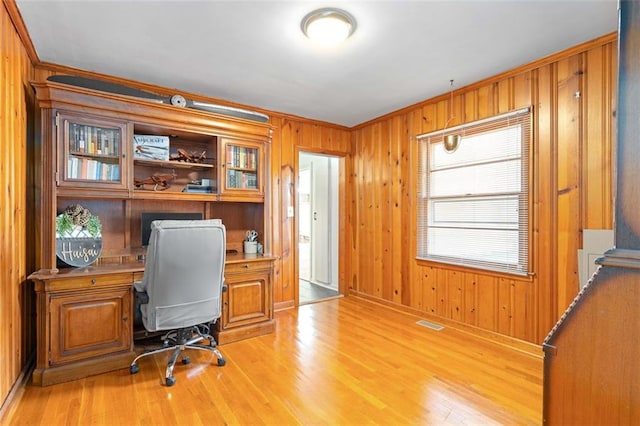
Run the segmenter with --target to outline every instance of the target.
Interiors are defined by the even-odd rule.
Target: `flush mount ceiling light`
[[[334,46],[346,40],[356,30],[356,21],[354,17],[346,11],[335,8],[323,8],[311,12],[305,16],[301,22],[301,28],[303,33],[311,40],[321,45],[328,46]]]

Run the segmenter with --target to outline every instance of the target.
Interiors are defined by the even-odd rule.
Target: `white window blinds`
[[[418,238],[417,257],[442,262],[526,275],[529,271],[529,150],[531,136],[531,115],[528,108],[465,125],[419,136],[418,201],[417,224]],[[444,135],[454,133],[462,136],[459,146],[454,152],[447,152],[443,145]]]

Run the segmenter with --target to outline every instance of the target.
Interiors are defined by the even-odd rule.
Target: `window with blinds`
[[[529,108],[464,125],[419,136],[418,199],[417,227],[418,237],[417,258],[498,271],[526,275],[529,271],[529,151],[531,135],[531,116]],[[450,152],[444,150],[443,137],[451,132],[462,136],[457,150]]]

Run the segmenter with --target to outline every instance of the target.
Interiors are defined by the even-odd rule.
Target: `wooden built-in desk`
[[[142,280],[144,272],[144,262],[126,264],[91,266],[84,268],[63,269],[57,272],[39,271],[28,276],[35,284],[37,311],[37,363],[33,375],[33,383],[44,386],[67,381],[122,368],[127,368],[135,356],[133,337],[134,329],[134,313],[133,282]],[[273,316],[272,277],[274,256],[227,254],[225,268],[225,278],[228,289],[223,295],[222,317],[217,322],[213,333],[218,343],[222,344],[273,332],[275,327]]]

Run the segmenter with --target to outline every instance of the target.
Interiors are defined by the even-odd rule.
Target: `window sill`
[[[473,266],[456,264],[427,258],[415,257],[418,266],[425,266],[436,267],[442,269],[489,276],[494,277],[508,279],[523,282],[533,282],[536,273],[531,272],[526,275],[524,275],[517,273],[511,273],[503,271],[497,271]]]

